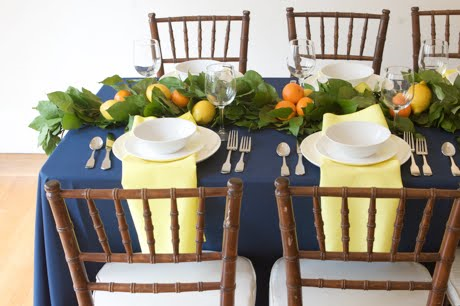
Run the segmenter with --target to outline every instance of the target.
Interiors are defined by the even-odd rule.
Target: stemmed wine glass
[[[398,116],[399,111],[409,106],[414,96],[414,85],[413,87],[414,77],[412,69],[400,66],[392,66],[385,69],[384,79],[381,88],[381,92],[384,103],[394,111],[394,120],[393,122],[395,129],[397,128]]]
[[[307,39],[294,39],[289,42],[289,48],[287,58],[287,66],[290,73],[299,79],[299,84],[303,87],[306,78],[310,76],[315,66],[316,62],[316,58],[315,54],[314,45],[312,41]]]
[[[233,66],[225,63],[218,63],[207,66],[205,77],[205,91],[209,101],[219,108],[220,114],[220,127],[218,131],[221,141],[226,141],[228,138],[228,134],[224,126],[224,110],[225,106],[230,104],[234,99],[236,95],[236,85],[235,72]]]
[[[429,40],[424,40],[421,46],[419,56],[419,67],[423,70],[434,70],[441,74],[444,74],[447,68],[448,60],[448,42],[443,40],[437,39],[427,39]]]
[[[142,39],[134,41],[133,50],[133,58],[134,66],[137,72],[141,75],[145,77],[151,77],[156,75],[161,66],[162,60],[160,47],[158,41],[154,39]]]

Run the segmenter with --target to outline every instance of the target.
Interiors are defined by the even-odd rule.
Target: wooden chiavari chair
[[[46,193],[63,247],[73,283],[79,306],[102,305],[221,305],[225,306],[242,305],[254,305],[255,297],[255,275],[251,262],[237,254],[240,213],[243,188],[241,180],[233,178],[228,181],[227,187],[209,187],[174,189],[77,189],[61,190],[59,181],[50,181],[45,184]],[[64,199],[75,199],[86,200],[87,207],[103,252],[93,253],[81,251],[66,204]],[[226,201],[223,230],[222,252],[203,251],[203,237],[205,225],[205,199],[211,197],[226,197]],[[148,199],[171,198],[170,206],[172,254],[160,254],[155,251],[155,238]],[[198,198],[196,229],[196,253],[179,253],[179,218],[177,198],[194,197]],[[134,253],[131,238],[122,202],[128,199],[141,200],[144,213],[144,221],[149,253]],[[112,252],[107,235],[96,205],[98,200],[113,200],[118,226],[125,252],[120,254]],[[105,263],[96,277],[99,281],[95,282],[88,280],[84,262]],[[101,205],[110,205],[110,202],[102,201]],[[189,280],[194,276],[199,279]]]
[[[421,44],[421,27],[420,22],[421,17],[430,18],[430,28],[422,32],[426,34],[426,38],[437,39],[437,34],[436,17],[444,17],[444,36],[441,38],[449,43],[449,58],[456,58],[460,59],[460,31],[457,33],[451,33],[451,17],[456,17],[456,21],[460,20],[460,10],[442,10],[420,11],[418,7],[411,7],[412,23],[412,31],[413,53],[413,66],[415,71],[418,71],[419,67],[418,60],[419,62],[419,55]],[[457,43],[450,43],[454,41]],[[454,39],[451,39],[452,35]]]
[[[283,246],[283,258],[277,261],[272,270],[270,285],[270,306],[287,305],[291,306],[310,305],[442,305],[446,291],[448,279],[460,235],[460,191],[443,189],[379,188],[291,187],[287,178],[278,178],[275,183],[278,209]],[[390,252],[373,252],[374,236],[376,228],[376,199],[399,199]],[[299,250],[298,245],[293,205],[291,197],[311,198],[316,235],[319,247],[318,251]],[[342,198],[341,206],[342,252],[331,252],[326,250],[324,230],[321,209],[321,197],[335,197]],[[367,234],[367,252],[353,252],[349,250],[350,230],[348,198],[369,198],[369,206],[362,209],[368,211]],[[414,252],[402,252],[398,250],[403,226],[403,221],[406,209],[406,199],[427,199],[415,243]],[[434,207],[441,200],[453,200],[450,216],[447,222],[441,246],[438,252],[422,252],[426,240]],[[422,263],[436,262],[432,278]]]
[[[380,72],[388,25],[390,11],[386,9],[382,10],[382,14],[355,13],[353,12],[294,12],[293,7],[287,7],[287,14],[288,35],[289,41],[298,38],[296,20],[305,20],[305,26],[306,38],[312,40],[312,33],[311,29],[313,20],[319,19],[320,43],[316,50],[316,58],[330,60],[348,60],[371,61],[374,73],[379,74]],[[367,39],[369,36],[369,23],[374,20],[378,21],[379,25],[376,37],[375,47],[371,55],[364,55]],[[339,52],[339,21],[343,19],[349,19],[346,50],[344,54]],[[361,36],[360,45],[358,54],[352,54],[352,45],[354,29],[357,20],[364,20]],[[333,52],[326,51],[326,32],[333,34]],[[334,24],[333,31],[327,31],[325,28],[325,19],[334,19]]]
[[[250,11],[243,11],[243,16],[191,16],[171,17],[157,18],[155,13],[149,13],[149,20],[151,37],[159,41],[161,46],[159,27],[162,24],[168,27],[170,48],[171,48],[172,58],[167,57],[162,53],[163,58],[162,65],[157,75],[161,77],[164,73],[164,67],[163,63],[179,63],[191,60],[202,59],[210,59],[223,62],[239,62],[238,70],[243,74],[246,72],[249,34]],[[228,56],[230,37],[231,25],[235,23],[241,23],[241,33],[239,45],[239,56]],[[178,57],[176,50],[176,37],[173,24],[182,24],[185,55],[184,57]],[[225,23],[225,35],[222,55],[216,55],[216,35],[218,23]],[[197,26],[197,54],[191,55],[191,51],[189,47],[189,29],[191,23]],[[210,50],[203,50],[203,31],[211,31],[211,43]],[[210,51],[209,55],[206,54]]]

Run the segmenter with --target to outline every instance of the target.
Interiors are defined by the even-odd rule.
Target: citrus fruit
[[[103,103],[102,103],[100,107],[100,111],[103,117],[108,120],[113,120],[113,117],[107,112],[107,108],[108,109],[115,104],[120,102],[121,101],[113,100],[108,100]]]
[[[119,101],[124,101],[125,99],[125,97],[132,95],[130,94],[132,93],[127,90],[119,90],[114,97],[114,100]]]
[[[368,84],[366,82],[362,82],[360,83],[353,88],[360,93],[364,93],[366,90],[371,91],[372,91]]]
[[[310,103],[314,103],[314,102],[311,98],[307,97],[303,97],[305,98],[302,98],[297,102],[296,107],[297,115],[302,116],[304,116],[304,113],[303,108],[304,108]]]
[[[403,93],[397,93],[392,99],[392,103],[396,105],[404,105],[408,102],[407,101]]]
[[[192,111],[192,115],[195,120],[198,124],[207,124],[211,122],[213,120],[216,113],[216,109],[214,105],[207,100],[201,100],[193,106]]]
[[[153,89],[156,88],[160,89],[166,98],[169,100],[171,99],[171,93],[168,88],[164,85],[159,83],[154,83],[156,84],[152,84],[147,87],[146,92],[147,99],[151,102],[151,98]]]
[[[171,99],[174,104],[180,107],[186,107],[189,102],[189,98],[183,95],[178,91],[176,90],[174,90],[171,96]]]
[[[414,114],[419,114],[424,111],[428,108],[431,102],[432,94],[430,88],[426,85],[427,84],[423,81],[415,85],[412,85],[410,89],[409,88],[409,92],[413,92],[414,96],[412,100],[410,105]]]
[[[288,120],[294,117],[296,113],[296,108],[295,104],[289,101],[281,100],[283,101],[280,101],[276,104],[275,109],[286,108],[290,108],[293,110],[288,117],[286,117],[282,118],[278,117],[279,120]]]
[[[403,109],[399,110],[398,115],[400,117],[406,117],[406,118],[410,116],[411,112],[411,107],[409,106]],[[393,109],[390,109],[390,114],[393,118],[395,114],[393,110]]]
[[[304,97],[304,89],[299,85],[295,83],[289,83],[283,88],[282,93],[283,100],[291,102],[295,104],[296,103],[303,97]]]
[[[312,89],[304,89],[304,96],[306,97],[310,95],[313,91]]]

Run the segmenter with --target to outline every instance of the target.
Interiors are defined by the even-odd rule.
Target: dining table
[[[320,185],[320,168],[304,158],[305,175],[294,175],[298,157],[296,150],[296,137],[274,129],[251,130],[230,126],[226,128],[238,130],[240,136],[252,136],[252,151],[245,154],[245,170],[238,173],[233,171],[241,153],[232,153],[232,173],[222,175],[220,170],[227,156],[226,143],[222,143],[216,153],[197,164],[198,186],[225,186],[230,177],[242,178],[244,186],[240,225],[238,254],[250,259],[255,268],[257,280],[257,306],[267,306],[270,271],[275,261],[282,256],[282,248],[274,186],[275,179],[280,176],[282,160],[276,153],[276,147],[281,142],[289,143],[291,152],[286,161],[290,170],[289,183],[294,186]],[[72,282],[61,243],[44,189],[44,184],[50,180],[59,180],[63,189],[76,188],[121,188],[122,162],[112,155],[112,167],[108,170],[100,170],[105,151],[96,151],[96,166],[92,169],[86,169],[85,164],[91,153],[89,146],[90,140],[97,135],[105,139],[109,131],[119,138],[125,131],[124,127],[106,129],[90,126],[68,131],[43,166],[39,174],[36,209],[34,268],[34,306],[68,306],[77,304]],[[441,145],[448,140],[457,147],[456,139],[460,133],[449,133],[437,128],[416,127],[417,131],[426,137],[428,144],[428,159],[433,172],[432,176],[411,176],[408,161],[401,166],[402,183],[405,187],[420,188],[459,188],[460,179],[451,174],[449,158],[441,154]],[[98,238],[92,226],[91,219],[84,202],[68,201],[68,208],[82,251],[100,251]],[[208,199],[206,205],[206,241],[203,249],[218,250],[221,246],[224,200]],[[294,201],[297,219],[299,248],[318,249],[311,205],[297,197]],[[437,251],[441,241],[450,206],[440,204],[435,207],[430,229],[424,248],[428,251]],[[416,242],[408,237],[415,237],[424,206],[415,203],[407,206],[400,250],[412,250]],[[113,252],[123,252],[123,246],[119,234],[113,206],[102,204],[98,206]],[[129,211],[124,203],[134,249],[139,252],[140,248]],[[289,82],[289,78],[265,78],[280,94],[283,86]],[[97,94],[104,101],[114,98],[115,90],[104,85]],[[102,264],[86,263],[89,280],[93,280]],[[416,155],[415,159],[421,168],[423,157]],[[459,164],[460,158],[458,153],[454,158]]]

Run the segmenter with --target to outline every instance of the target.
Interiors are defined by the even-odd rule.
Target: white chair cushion
[[[106,263],[98,273],[96,277],[97,282],[143,283],[210,282],[220,282],[221,277],[222,261],[205,261],[199,263],[195,262],[171,264],[146,264]],[[95,305],[100,306],[118,306],[169,305],[185,305],[214,306],[220,304],[220,290],[212,290],[214,291],[194,292],[168,293],[149,294],[151,293],[133,293],[96,291],[93,293]],[[235,306],[254,306],[256,295],[256,277],[254,269],[250,260],[244,257],[238,257],[237,262],[235,302]]]
[[[427,281],[431,282],[431,276],[427,269],[422,265],[417,263],[401,262],[392,263],[382,262],[376,262],[372,263],[364,262],[325,261],[300,259],[301,278],[308,278],[339,279],[362,280]],[[371,290],[367,291],[361,290],[326,288],[302,287],[302,295],[303,305],[342,306],[350,305],[357,306],[384,306],[411,305],[418,306],[425,305],[429,291],[401,291]],[[287,305],[286,274],[284,258],[280,258],[274,265],[271,272],[270,281],[270,306],[276,306]]]
[[[449,300],[453,306],[459,306],[460,304],[460,248],[457,248],[455,256],[455,260],[454,260],[449,278],[448,284],[447,295]]]

